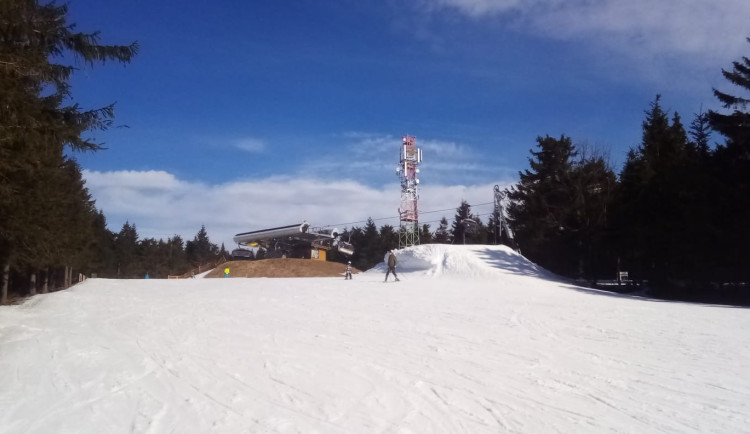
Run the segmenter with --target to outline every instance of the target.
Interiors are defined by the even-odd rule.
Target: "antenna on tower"
[[[406,135],[402,137],[402,144],[400,154],[400,163],[396,170],[401,182],[401,205],[398,211],[400,220],[399,235],[399,248],[402,248],[420,244],[418,216],[418,198],[419,200],[418,187],[419,182],[418,175],[419,171],[418,167],[422,160],[422,150],[416,147],[416,137]]]

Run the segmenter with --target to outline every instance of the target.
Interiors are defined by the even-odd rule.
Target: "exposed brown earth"
[[[224,278],[224,272],[225,268],[230,268],[230,277],[271,277],[275,278],[282,277],[343,277],[347,264],[306,259],[281,258],[279,259],[271,259],[244,261],[230,261],[219,265],[205,276],[211,278]],[[352,274],[361,272],[352,267]]]

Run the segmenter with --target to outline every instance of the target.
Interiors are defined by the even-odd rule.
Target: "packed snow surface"
[[[346,282],[343,278],[136,280],[91,279],[66,291],[35,297],[18,306],[0,307],[0,433],[226,433],[249,432],[389,433],[606,432],[659,433],[737,433],[750,431],[750,309],[656,301],[597,292],[571,286],[504,247],[427,245],[398,251],[400,283],[383,283],[383,264]]]

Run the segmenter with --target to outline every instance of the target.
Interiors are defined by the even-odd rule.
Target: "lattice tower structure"
[[[420,240],[418,205],[419,194],[418,187],[419,181],[418,177],[419,171],[418,167],[422,161],[422,150],[416,147],[416,137],[406,135],[402,137],[402,141],[400,153],[400,163],[397,169],[397,174],[400,178],[401,192],[401,204],[399,210],[400,225],[399,226],[399,248],[402,248],[420,244]]]

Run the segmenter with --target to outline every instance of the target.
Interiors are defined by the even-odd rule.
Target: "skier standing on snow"
[[[352,279],[351,266],[351,261],[348,261],[345,273],[345,280],[350,280]]]
[[[387,260],[387,265],[388,267],[385,278],[385,281],[387,281],[389,274],[392,273],[395,279],[395,281],[399,281],[395,270],[397,262],[397,259],[393,251],[389,251],[388,253]]]

